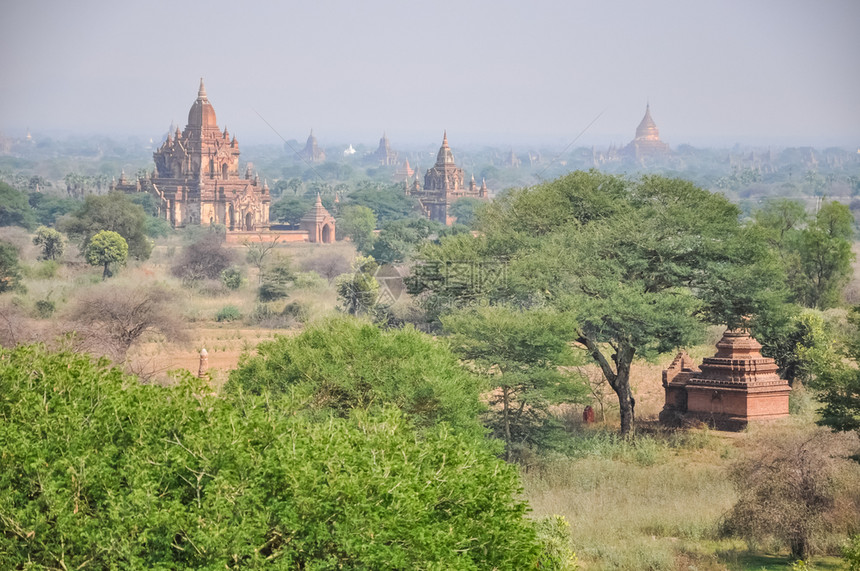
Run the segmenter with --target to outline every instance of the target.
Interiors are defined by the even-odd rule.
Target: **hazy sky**
[[[17,136],[26,131],[161,137],[172,120],[184,127],[202,75],[222,129],[226,125],[242,144],[280,142],[258,113],[286,138],[304,140],[312,127],[322,144],[338,142],[375,145],[384,129],[392,142],[437,143],[446,128],[453,146],[475,142],[507,146],[541,141],[567,143],[603,112],[578,143],[587,144],[628,143],[649,101],[663,140],[673,144],[860,145],[860,1],[804,1],[474,1],[288,0],[126,1],[0,0],[0,132]]]

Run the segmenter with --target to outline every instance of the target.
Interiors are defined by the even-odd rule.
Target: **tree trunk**
[[[587,347],[590,354],[600,367],[605,377],[618,398],[621,418],[620,434],[626,438],[631,436],[634,425],[635,415],[635,403],[630,386],[630,370],[635,353],[635,348],[623,342],[613,346],[615,352],[611,357],[615,364],[614,369],[595,341],[586,335],[581,335],[578,341]]]

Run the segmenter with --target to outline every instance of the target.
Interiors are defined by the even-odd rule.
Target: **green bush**
[[[244,281],[244,277],[240,269],[235,267],[230,267],[221,272],[221,282],[230,290],[236,290],[240,288]]]
[[[35,313],[38,318],[45,319],[50,318],[54,313],[56,309],[56,302],[46,299],[42,299],[36,301],[34,305]]]
[[[369,408],[385,403],[397,405],[421,426],[430,426],[444,420],[461,429],[484,434],[478,418],[484,407],[477,398],[483,387],[480,380],[466,371],[445,344],[411,328],[383,331],[367,322],[346,315],[313,324],[296,337],[276,337],[274,341],[259,343],[256,356],[242,358],[238,368],[231,372],[225,390],[233,392],[292,394],[308,399],[308,407],[347,416],[353,409]]]
[[[4,529],[0,537],[0,568],[135,569],[535,569],[542,552],[533,523],[525,517],[527,506],[516,497],[520,489],[516,469],[499,461],[477,436],[457,431],[445,423],[418,432],[404,414],[390,406],[338,416],[308,414],[305,401],[286,395],[215,395],[205,383],[188,375],[173,387],[145,385],[106,364],[72,352],[50,353],[40,346],[20,346],[13,350],[0,350],[0,434],[3,468],[0,472],[0,510]]]
[[[229,322],[239,320],[242,316],[240,310],[236,306],[232,305],[228,305],[221,308],[216,315],[215,318],[217,322]]]

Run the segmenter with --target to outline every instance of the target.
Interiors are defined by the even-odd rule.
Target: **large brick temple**
[[[447,132],[445,132],[435,165],[426,171],[423,188],[421,188],[417,173],[413,185],[407,185],[407,192],[417,198],[424,214],[430,219],[449,226],[455,222],[455,218],[449,215],[449,211],[451,204],[461,197],[482,198],[487,198],[487,186],[483,180],[480,188],[476,183],[473,176],[468,186],[464,182],[464,170],[456,165],[453,154],[449,146],[447,138]]]
[[[153,155],[156,169],[148,176],[131,182],[122,175],[118,183],[112,184],[112,188],[127,192],[150,192],[157,200],[159,216],[167,220],[174,226],[223,224],[231,231],[256,231],[268,228],[270,199],[268,186],[248,169],[240,175],[239,160],[240,153],[237,138],[225,129],[221,131],[217,125],[215,111],[207,96],[202,77],[198,93],[188,115],[188,123],[181,133],[178,127],[173,134],[169,133],[160,148]]]
[[[650,108],[650,104],[646,104],[646,110],[644,116],[636,130],[635,137],[622,151],[627,157],[638,161],[644,158],[650,158],[663,157],[670,154],[670,150],[669,145],[662,141],[659,135],[659,131],[654,121],[651,116]]]
[[[669,367],[663,373],[663,386],[665,390],[665,405],[660,417],[662,422],[675,423],[688,419],[695,419],[719,428],[734,430],[742,429],[751,422],[774,419],[789,416],[789,383],[778,376],[776,363],[773,359],[762,356],[760,352],[762,346],[744,328],[726,331],[716,346],[718,352],[712,357],[705,358],[698,368],[686,352],[680,352]]]

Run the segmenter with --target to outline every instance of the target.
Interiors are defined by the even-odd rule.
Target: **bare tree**
[[[243,245],[247,248],[246,258],[249,264],[257,268],[258,272],[258,283],[262,283],[262,274],[266,259],[269,254],[276,246],[280,237],[276,234],[271,241],[266,240],[262,231],[259,231],[257,241],[252,242],[247,239],[243,241]]]
[[[107,356],[118,362],[123,361],[132,345],[148,333],[162,334],[168,341],[183,342],[186,338],[184,324],[173,302],[171,292],[162,286],[145,285],[132,288],[124,286],[106,284],[92,288],[79,296],[68,315],[69,325],[76,336],[80,350]]]
[[[726,517],[723,530],[752,542],[775,540],[788,546],[794,557],[804,559],[823,548],[828,541],[828,535],[836,535],[842,538],[856,525],[858,509],[856,491],[845,490],[840,483],[846,473],[851,474],[857,467],[844,457],[857,440],[853,435],[834,435],[822,428],[813,432],[795,433],[769,433],[753,441],[753,446],[729,471],[739,495],[739,500]]]

